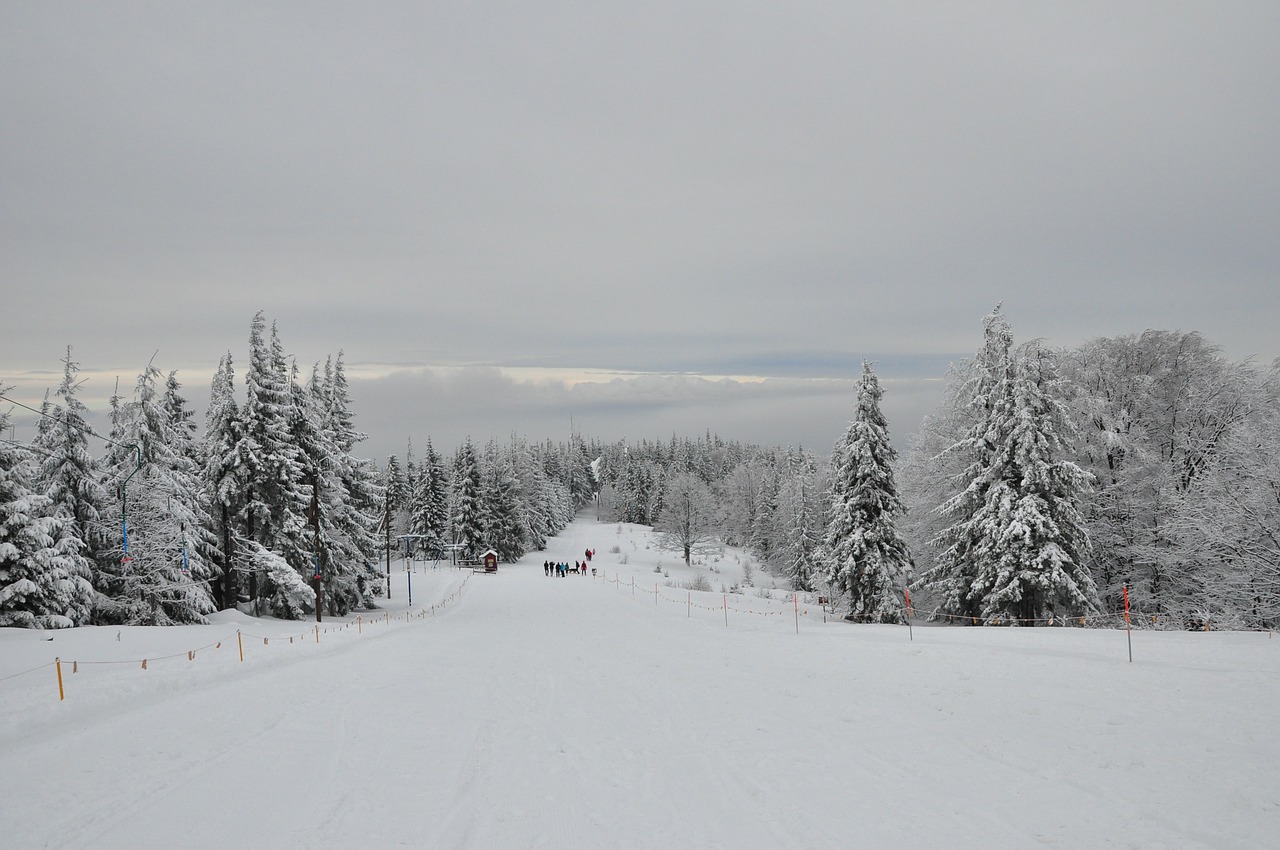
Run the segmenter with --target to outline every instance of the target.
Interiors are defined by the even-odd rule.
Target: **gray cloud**
[[[572,431],[604,440],[667,440],[673,435],[696,436],[709,431],[726,438],[767,445],[800,446],[826,455],[852,418],[856,387],[852,380],[783,378],[757,382],[665,375],[623,377],[568,386],[556,381],[532,382],[510,378],[491,368],[471,367],[445,373],[434,370],[401,371],[382,378],[351,381],[351,389],[360,410],[359,428],[379,436],[363,445],[374,457],[404,453],[411,440],[419,452],[429,437],[438,448],[453,448],[469,437],[481,443],[491,438],[503,441],[513,434],[564,441]],[[907,434],[937,403],[942,387],[936,379],[904,379],[885,382],[884,408],[900,447],[905,447]]]
[[[1236,357],[1275,358],[1280,266],[1280,101],[1275,96],[1280,8],[1269,2],[1134,3],[689,4],[368,3],[70,4],[7,3],[0,10],[0,289],[5,320],[0,372],[54,368],[69,342],[87,367],[133,374],[157,351],[174,367],[208,373],[224,350],[241,351],[256,309],[279,319],[286,344],[304,363],[343,348],[350,363],[539,365],[712,375],[852,379],[862,355],[881,360],[883,377],[940,377],[947,361],[976,347],[981,317],[1001,300],[1017,334],[1060,345],[1152,327],[1201,331]],[[773,414],[753,409],[748,395],[717,400],[746,427]],[[419,427],[391,406],[365,416],[402,433]]]

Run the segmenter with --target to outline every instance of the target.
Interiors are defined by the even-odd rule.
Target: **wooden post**
[[[242,638],[240,630],[237,630],[237,640],[239,651],[239,659],[242,663],[244,659]]]
[[[1125,585],[1123,589],[1124,596],[1125,618],[1128,644],[1129,660],[1131,664],[1133,659],[1132,654],[1131,628],[1130,617],[1130,606],[1127,585]]]
[[[65,699],[65,695],[64,686],[61,668],[60,658],[55,658],[55,662],[56,668],[59,693],[59,698],[61,702]]]

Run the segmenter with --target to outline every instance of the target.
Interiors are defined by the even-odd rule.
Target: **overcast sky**
[[[68,343],[86,373],[85,402],[100,408],[117,375],[129,387],[148,360],[179,373],[194,404],[203,407],[216,360],[230,350],[243,376],[250,320],[258,309],[277,322],[285,348],[305,365],[343,350],[368,454],[381,458],[412,440],[451,446],[462,437],[565,437],[571,428],[606,440],[700,433],[828,451],[849,420],[862,357],[877,361],[891,427],[900,443],[936,401],[945,365],[978,349],[982,317],[1000,301],[1017,337],[1063,346],[1148,328],[1199,330],[1234,359],[1280,356],[1280,2],[1226,2],[658,2],[82,3],[6,0],[0,12],[0,382],[29,402],[54,385]]]

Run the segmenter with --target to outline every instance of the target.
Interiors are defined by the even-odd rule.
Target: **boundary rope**
[[[461,597],[470,579],[469,573],[457,588],[437,602],[416,611],[406,611],[392,615],[390,611],[366,620],[362,613],[339,623],[326,626],[318,624],[302,633],[270,636],[248,633],[240,629],[217,640],[198,647],[169,654],[129,659],[105,660],[55,659],[37,667],[0,677],[2,682],[52,667],[57,670],[59,697],[60,701],[65,699],[63,667],[69,664],[72,675],[78,672],[80,666],[106,666],[132,665],[144,670],[149,669],[149,664],[185,657],[194,663],[197,654],[220,648],[234,639],[239,647],[240,661],[244,661],[244,638],[262,641],[263,646],[269,646],[272,641],[292,643],[313,637],[318,644],[321,635],[346,630],[354,626],[361,635],[364,625],[387,624],[403,621],[407,623],[429,617]]]

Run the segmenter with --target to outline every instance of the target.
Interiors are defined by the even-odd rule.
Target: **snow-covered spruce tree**
[[[354,576],[357,587],[366,604],[372,604],[372,598],[382,593],[382,584],[371,567],[378,553],[377,528],[384,494],[378,483],[375,463],[354,454],[355,447],[367,437],[355,427],[342,353],[340,350],[331,368],[327,360],[320,392],[322,399],[322,428],[334,450],[329,468],[335,485],[328,493],[329,534],[333,544],[332,557]]]
[[[758,495],[756,501],[757,506],[752,525],[751,548],[766,566],[774,569],[778,566],[780,557],[779,542],[779,519],[778,514],[780,490],[782,485],[776,458],[771,458],[763,466]]]
[[[388,510],[391,523],[391,531],[393,536],[404,533],[408,523],[402,524],[401,519],[408,509],[411,490],[404,468],[396,455],[392,454],[388,457],[382,483],[385,489],[384,506],[384,523]]]
[[[547,508],[548,525],[546,531],[546,536],[553,536],[557,534],[571,523],[575,514],[572,496],[567,482],[557,472],[562,469],[556,449],[548,440],[536,449],[535,458],[542,468],[543,493]]]
[[[664,482],[660,467],[652,460],[641,458],[627,458],[617,485],[617,517],[619,521],[644,525],[654,525],[660,512]]]
[[[516,484],[516,497],[524,507],[520,514],[521,525],[520,536],[525,550],[544,550],[549,535],[554,524],[550,492],[547,486],[546,476],[541,463],[533,454],[530,445],[513,435],[510,449],[512,471]]]
[[[288,559],[296,570],[306,570],[297,551],[287,552],[286,537],[304,526],[310,494],[302,492],[302,472],[295,447],[289,441],[291,396],[288,368],[274,324],[269,341],[264,338],[265,320],[260,311],[251,323],[249,364],[245,377],[247,390],[245,403],[241,409],[241,441],[235,452],[242,462],[247,485],[241,519],[244,536]],[[270,598],[275,590],[269,578],[258,570],[249,573],[250,599]]]
[[[1073,617],[1098,610],[1096,589],[1086,567],[1090,539],[1079,507],[1089,484],[1089,476],[1068,458],[1075,428],[1056,394],[1058,379],[1051,355],[1034,341],[1018,351],[1012,385],[1010,420],[995,426],[1004,437],[990,461],[986,499],[972,519],[980,543],[974,552],[977,567],[970,593],[985,619],[1031,624],[1061,616]]]
[[[958,418],[968,425],[962,437],[942,452],[937,465],[950,469],[960,468],[951,482],[954,494],[935,509],[951,523],[931,542],[941,550],[914,586],[935,594],[936,614],[962,617],[974,624],[981,612],[981,603],[971,592],[988,531],[978,520],[993,482],[1001,473],[999,467],[992,469],[992,461],[1005,441],[1007,425],[1012,415],[1012,333],[998,306],[984,320],[984,344],[969,368],[963,372],[966,381],[952,397],[964,400],[965,407]]]
[[[860,622],[903,622],[903,605],[899,595],[912,575],[913,563],[907,547],[896,526],[896,518],[905,511],[898,495],[891,463],[897,458],[888,436],[887,423],[880,409],[881,389],[871,366],[864,361],[854,419],[833,452],[831,502],[826,533],[822,544],[820,558],[826,565],[826,579],[836,593],[849,596],[848,619]]]
[[[206,496],[219,544],[220,585],[215,597],[220,610],[234,607],[238,601],[240,569],[237,565],[235,539],[237,532],[237,519],[244,507],[243,497],[248,483],[245,476],[246,462],[242,455],[247,443],[243,441],[239,409],[234,396],[234,374],[231,356],[229,352],[221,360],[213,378],[204,436],[201,444],[204,458],[202,472]]]
[[[565,456],[564,468],[566,475],[565,482],[569,488],[575,507],[575,512],[591,502],[598,487],[591,463],[592,459],[585,443],[581,436],[574,434],[571,438]]]
[[[454,490],[452,522],[454,543],[460,546],[459,554],[462,559],[471,561],[478,560],[487,547],[485,520],[486,509],[483,503],[483,490],[480,465],[473,443],[469,437],[454,458],[453,486]]]
[[[959,491],[938,509],[952,521],[937,540],[943,550],[919,584],[940,593],[940,612],[961,615],[971,620],[1032,623],[1057,616],[1075,616],[1097,609],[1096,592],[1084,562],[1090,543],[1078,507],[1089,477],[1070,460],[1075,429],[1061,401],[1059,383],[1052,359],[1037,343],[1026,345],[1016,357],[1012,350],[1012,336],[998,309],[986,318],[984,349],[975,361],[967,389],[972,400],[967,413],[971,426],[963,438],[948,450],[970,460],[956,481]]]
[[[131,625],[168,625],[206,622],[205,615],[217,609],[208,586],[216,568],[210,561],[214,548],[210,520],[202,499],[202,480],[194,459],[189,417],[185,415],[185,403],[177,393],[176,378],[170,378],[167,391],[162,388],[163,375],[151,364],[138,378],[134,399],[115,410],[117,443],[136,448],[140,469],[128,452],[118,453],[112,478],[123,481],[130,475],[124,508],[128,517],[128,552],[116,548],[113,566],[100,568],[97,579],[96,619],[103,623]]]
[[[53,500],[54,512],[67,523],[65,533],[81,540],[80,554],[89,559],[92,568],[108,563],[112,557],[107,551],[110,541],[119,536],[119,514],[111,514],[112,499],[100,481],[102,471],[98,462],[90,452],[88,440],[93,433],[87,422],[88,410],[76,395],[80,382],[78,377],[80,365],[72,359],[69,346],[65,358],[63,379],[55,395],[57,403],[45,403],[33,445],[38,454],[39,466],[36,489]]]
[[[419,536],[416,541],[417,553],[427,557],[438,558],[443,553],[449,531],[448,498],[448,484],[442,460],[428,439],[411,500],[410,534]]]
[[[0,443],[0,627],[49,628],[72,627],[88,623],[94,594],[90,580],[90,562],[79,552],[84,545],[73,532],[71,521],[60,513],[52,499],[35,490],[36,465],[34,456],[29,450]],[[8,426],[8,412],[0,412],[0,432]]]
[[[510,455],[500,450],[495,441],[491,441],[487,444],[482,465],[482,487],[487,546],[495,550],[503,561],[510,563],[519,559],[527,551],[523,534],[526,526],[525,505],[521,501]]]
[[[810,592],[816,589],[819,575],[818,554],[825,529],[825,497],[831,486],[812,462],[802,456],[791,460],[792,470],[779,493],[778,527],[781,538],[779,543],[783,574],[788,577],[793,590]]]
[[[312,589],[313,598],[308,606],[312,611],[320,600],[329,614],[344,615],[361,600],[351,575],[353,565],[345,558],[335,556],[335,541],[331,533],[335,493],[339,489],[334,476],[337,451],[329,433],[322,426],[324,400],[317,364],[306,387],[301,384],[296,363],[292,365],[289,385],[290,403],[287,409],[289,442],[294,450],[298,471],[296,487],[306,506],[300,504],[288,514],[289,522],[283,526],[274,551],[283,556],[301,580]],[[271,608],[280,617],[282,608],[293,614],[285,598],[291,592],[274,580]],[[321,578],[322,599],[317,601],[315,578],[318,574]]]

